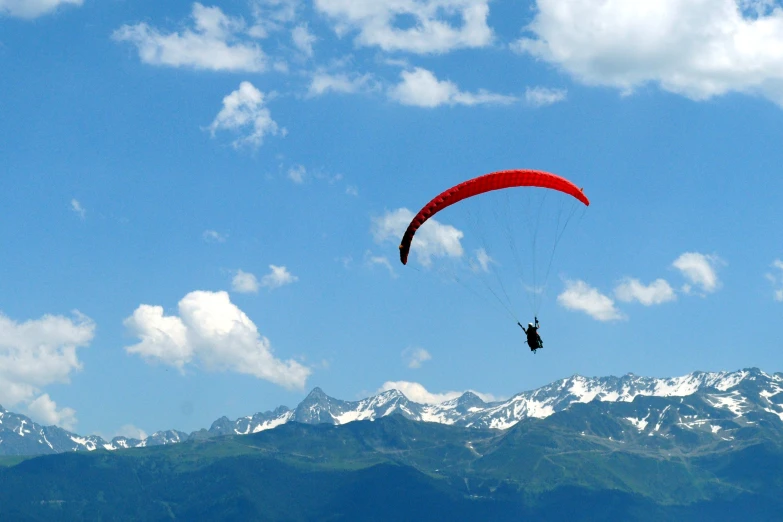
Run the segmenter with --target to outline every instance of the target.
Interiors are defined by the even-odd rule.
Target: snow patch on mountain
[[[733,413],[737,417],[741,416],[750,409],[747,398],[741,396],[738,391],[734,391],[725,395],[710,394],[705,396],[705,399],[714,407],[727,409]]]
[[[45,433],[44,430],[40,430],[40,432],[39,433],[44,443],[46,443],[46,445],[50,447],[50,449],[54,450],[54,448],[53,446],[47,438]]]
[[[626,417],[625,419],[632,423],[640,432],[644,430],[648,424],[648,419],[651,413],[647,413],[649,414],[642,419],[631,417]]]
[[[96,445],[95,441],[85,438],[73,435],[69,438],[77,444],[91,451],[96,449],[97,445]]]
[[[290,411],[276,418],[265,421],[253,427],[253,433],[257,433],[257,432],[275,428],[276,427],[290,421],[293,416],[294,412]]]
[[[344,424],[355,421],[373,419],[374,417],[374,413],[372,410],[368,410],[364,409],[366,410],[349,411],[339,415],[332,415],[337,424]]]
[[[764,408],[764,410],[768,412],[777,415],[783,422],[783,412],[779,412],[769,408]]]
[[[26,436],[24,435],[32,432],[29,430],[25,430],[24,427],[27,423],[27,421],[23,420],[22,420],[18,428],[17,433],[21,436]]]
[[[424,406],[420,414],[420,419],[425,422],[431,422],[449,425],[456,423],[456,419],[446,415],[442,408],[440,408],[433,406]]]

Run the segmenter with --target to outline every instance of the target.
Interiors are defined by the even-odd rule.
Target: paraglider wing
[[[469,197],[488,192],[501,189],[526,186],[553,189],[571,195],[585,205],[589,206],[589,201],[580,188],[564,178],[554,174],[535,170],[505,170],[483,175],[459,184],[441,193],[424,206],[413,219],[404,234],[400,246],[400,259],[402,263],[406,264],[414,234],[422,224],[439,211],[451,205]]]

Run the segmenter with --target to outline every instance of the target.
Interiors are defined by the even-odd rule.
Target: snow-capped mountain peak
[[[399,389],[388,390],[358,401],[343,401],[330,397],[321,388],[315,387],[294,410],[281,406],[274,410],[233,420],[223,417],[215,421],[210,428],[188,434],[173,430],[157,432],[143,440],[115,437],[110,443],[95,435],[82,437],[55,426],[41,426],[24,416],[9,412],[0,406],[0,454],[33,454],[96,448],[114,449],[175,443],[186,440],[238,434],[243,435],[271,429],[289,422],[338,425],[360,420],[372,420],[396,413],[412,420],[462,426],[472,428],[507,429],[528,418],[545,418],[580,404],[597,402],[614,408],[629,430],[651,436],[667,436],[671,427],[708,433],[729,440],[726,434],[730,428],[764,421],[783,422],[783,373],[769,374],[754,368],[730,372],[694,372],[680,377],[666,378],[643,377],[630,373],[620,377],[588,377],[573,375],[533,390],[522,392],[506,400],[487,403],[471,391],[439,404],[421,404],[411,401]]]

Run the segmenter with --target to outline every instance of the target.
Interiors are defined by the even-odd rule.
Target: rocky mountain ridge
[[[190,434],[175,430],[159,431],[142,440],[120,437],[107,441],[97,436],[81,436],[55,426],[42,426],[21,415],[0,408],[0,455],[24,455],[54,453],[78,450],[115,449],[169,444],[224,435],[258,433],[290,422],[339,425],[361,420],[373,420],[396,413],[410,420],[474,428],[505,430],[528,418],[545,418],[578,404],[595,401],[617,405],[606,411],[624,426],[650,437],[667,438],[674,431],[683,430],[729,441],[737,429],[758,422],[783,423],[783,373],[768,374],[756,368],[731,372],[694,372],[681,377],[654,378],[632,375],[591,378],[574,375],[534,390],[523,392],[503,401],[487,403],[472,392],[439,404],[421,404],[412,401],[398,390],[391,390],[357,401],[344,401],[330,397],[317,387],[294,409],[281,406],[274,410],[233,420],[223,417],[215,421],[208,430],[202,429]],[[679,402],[654,400],[680,397]],[[614,431],[615,438],[626,430]]]

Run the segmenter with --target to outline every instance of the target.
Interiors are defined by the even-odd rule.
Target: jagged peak
[[[325,399],[329,398],[325,393],[320,387],[314,387],[310,392],[305,399],[305,400],[312,399],[310,400],[321,399]]]
[[[486,407],[489,403],[485,401],[478,395],[474,392],[469,390],[463,393],[463,394],[456,398],[445,402],[453,404],[457,406],[466,407]]]
[[[376,397],[403,397],[407,398],[401,391],[395,388],[394,388],[382,392],[376,395]]]
[[[210,427],[210,431],[214,430],[219,429],[224,426],[231,424],[232,422],[227,416],[223,416],[213,422]],[[154,433],[153,436],[155,435]]]

